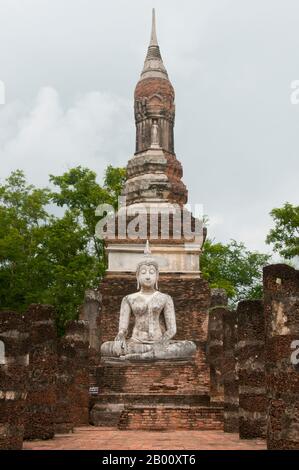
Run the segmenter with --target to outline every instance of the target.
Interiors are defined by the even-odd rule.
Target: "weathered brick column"
[[[223,374],[224,396],[224,431],[233,433],[238,432],[239,426],[238,408],[239,406],[238,383],[238,379],[236,367],[236,362],[235,347],[237,339],[236,316],[236,312],[227,310],[223,315]]]
[[[70,322],[67,326],[65,337],[65,340],[73,351],[74,357],[74,379],[73,384],[69,393],[71,401],[71,419],[75,426],[86,425],[89,423],[89,333],[88,322],[82,320]]]
[[[74,371],[76,366],[75,355],[76,357],[75,350],[66,338],[63,337],[58,340],[58,365],[56,381],[56,410],[54,427],[55,433],[68,433],[73,431],[74,423],[72,409],[74,397],[74,389],[75,373]]]
[[[264,300],[266,324],[266,370],[267,390],[269,401],[267,439],[268,449],[299,449],[299,367],[298,363],[299,355],[298,347],[299,333],[299,271],[282,264],[268,266],[264,268]],[[297,350],[295,348],[297,343]]]
[[[80,315],[80,320],[88,321],[89,337],[89,344],[91,349],[97,352],[100,350],[100,333],[99,335],[100,327],[100,317],[99,319],[100,314],[102,297],[98,289],[88,289],[85,293],[85,297],[84,302],[81,308]]]
[[[228,302],[228,298],[225,289],[221,288],[212,288],[211,291],[211,295],[210,308],[217,307],[227,307]]]
[[[0,312],[0,345],[1,349],[0,362],[0,450],[17,450],[22,449],[24,430],[24,407],[25,407],[28,364],[28,335],[22,315],[18,313],[6,311],[8,312]]]
[[[29,383],[26,407],[25,434],[25,439],[49,439],[54,437],[54,429],[56,397],[57,357],[57,336],[55,324],[55,311],[53,307],[49,305],[32,304],[28,309],[25,315],[25,320],[28,324],[30,335],[29,374]]]
[[[207,349],[207,358],[210,368],[210,397],[212,402],[224,402],[223,379],[223,315],[226,310],[224,307],[214,307],[209,310],[208,334]]]
[[[102,306],[102,296],[98,289],[88,289],[85,293],[85,298],[80,310],[80,320],[88,321],[89,337],[89,384],[93,392],[93,396],[97,396],[96,375],[100,360],[100,318]]]
[[[265,437],[266,433],[266,423],[267,403],[265,377],[265,324],[264,317],[263,302],[259,300],[240,301],[237,308],[237,333],[238,339],[236,348],[238,364],[239,394],[239,430],[240,438],[245,439]]]

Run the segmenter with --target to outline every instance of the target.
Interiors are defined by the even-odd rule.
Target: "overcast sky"
[[[245,242],[249,249],[270,250],[263,242],[272,223],[268,211],[287,202],[298,204],[298,177],[299,105],[290,104],[291,82],[299,79],[299,0],[108,0],[0,0],[0,79],[6,84],[6,105],[0,105],[0,174],[1,182],[14,168],[24,169],[29,181],[37,185],[47,185],[49,173],[60,174],[67,169],[80,164],[96,171],[100,180],[107,164],[124,165],[134,152],[135,136],[133,105],[133,92],[143,65],[150,34],[151,8],[156,7],[158,40],[165,65],[176,92],[175,148],[178,159],[182,162],[191,205],[201,203],[210,219],[209,235],[224,243],[231,238]]]

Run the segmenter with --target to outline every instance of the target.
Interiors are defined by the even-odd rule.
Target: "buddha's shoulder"
[[[137,301],[142,298],[142,294],[139,293],[141,292],[137,292],[130,294],[126,295],[123,299],[123,301],[127,301],[129,303],[133,302],[137,300]]]
[[[166,302],[172,299],[171,298],[168,294],[163,293],[159,291],[156,291],[153,296],[153,298],[158,299],[161,301]],[[143,298],[144,298],[144,295],[139,292],[134,292],[136,293],[129,294],[123,298],[125,299],[129,302]]]
[[[158,291],[157,293],[160,299],[166,302],[170,300],[172,300],[171,296],[165,293],[160,292]]]

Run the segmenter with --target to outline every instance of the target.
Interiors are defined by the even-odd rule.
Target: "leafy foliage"
[[[56,307],[58,329],[62,331],[67,320],[76,318],[78,309],[83,300],[85,289],[98,285],[106,267],[102,240],[98,240],[94,234],[95,226],[98,219],[95,215],[95,208],[102,203],[109,203],[115,207],[125,174],[125,169],[108,167],[106,171],[103,187],[97,183],[95,173],[85,168],[78,167],[68,171],[61,176],[51,176],[50,179],[56,189],[53,193],[48,189],[39,189],[27,184],[22,171],[13,172],[4,185],[0,186],[0,309],[14,309],[22,312],[31,302],[50,303]],[[49,213],[50,203],[64,208],[64,213],[60,218]]]
[[[275,228],[271,229],[267,237],[266,242],[269,244],[273,244],[274,248],[273,249],[286,259],[291,259],[299,255],[299,206],[294,206],[287,202],[282,208],[274,208],[270,213],[273,218],[275,223]]]
[[[263,266],[269,262],[270,256],[256,252],[252,252],[246,249],[245,245],[232,240],[228,244],[216,243],[214,241],[207,239],[204,246],[204,250],[201,259],[201,269],[203,277],[208,280],[211,288],[224,288],[230,300],[230,304],[233,306],[239,301],[245,299],[256,299],[262,297],[262,286],[261,282]]]

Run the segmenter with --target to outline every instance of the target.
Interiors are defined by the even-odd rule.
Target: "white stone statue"
[[[172,299],[169,295],[162,293],[158,291],[158,279],[159,273],[157,261],[151,257],[148,241],[145,250],[145,255],[142,260],[137,266],[136,276],[138,292],[125,296],[122,301],[120,310],[119,329],[118,333],[114,341],[109,341],[102,344],[101,349],[102,356],[107,357],[117,357],[121,359],[140,360],[153,360],[187,358],[193,355],[196,350],[196,345],[191,341],[184,340],[178,341],[172,339],[176,333],[176,322],[174,306]],[[133,313],[135,322],[131,338],[127,339],[130,317]],[[164,315],[166,330],[162,332],[160,321],[160,315]]]

